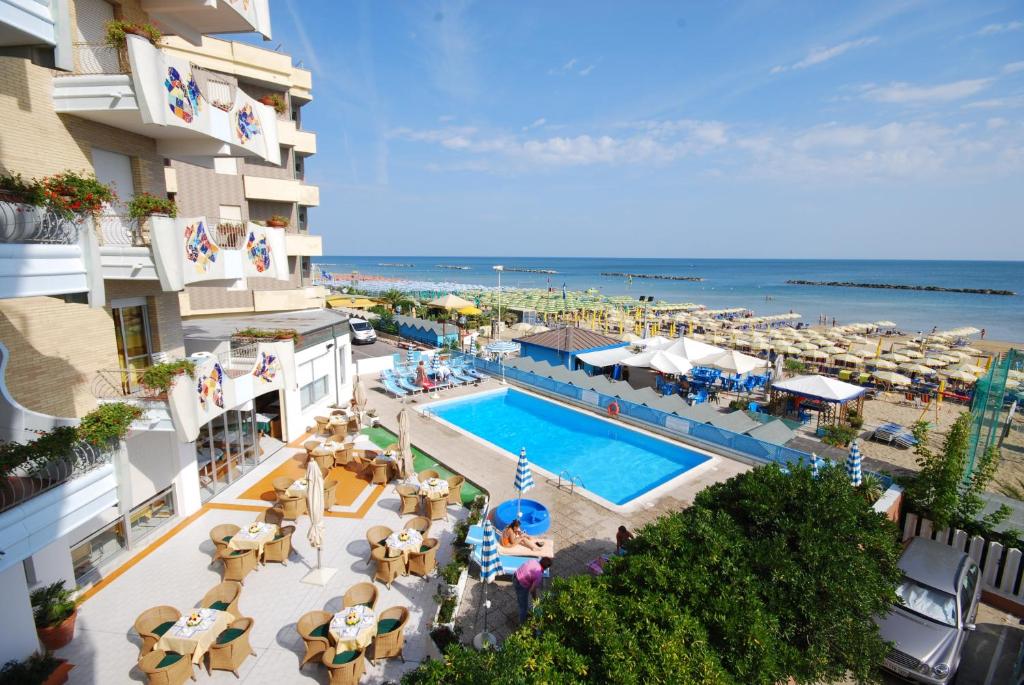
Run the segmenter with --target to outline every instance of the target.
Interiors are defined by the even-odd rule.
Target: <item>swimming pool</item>
[[[616,505],[623,505],[666,482],[707,461],[709,457],[676,444],[514,389],[508,389],[427,405],[426,410],[456,427],[515,455],[525,446],[531,463],[555,475],[565,471],[580,478],[586,490]]]

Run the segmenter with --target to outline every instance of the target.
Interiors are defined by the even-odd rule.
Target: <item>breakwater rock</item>
[[[700,282],[704,280],[702,277],[690,276],[667,275],[655,274],[644,274],[620,272],[601,272],[602,276],[642,279],[668,280],[679,281]]]
[[[472,268],[468,266],[459,265],[455,265],[439,264],[435,267],[440,269],[455,270],[469,270]]]
[[[550,274],[557,274],[557,270],[549,269],[530,268],[522,267],[516,267],[504,267],[504,271],[509,272],[529,273]]]
[[[916,285],[873,283],[865,283],[830,281],[815,281],[799,279],[791,279],[786,281],[787,284],[812,286],[864,288],[898,290],[976,294],[987,295],[1012,296],[1016,295],[1015,291],[984,288],[955,288],[926,285]]]

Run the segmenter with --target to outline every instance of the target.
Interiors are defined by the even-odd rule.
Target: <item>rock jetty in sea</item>
[[[440,269],[457,270],[470,270],[472,267],[461,265],[455,265],[439,264],[435,267]]]
[[[815,281],[799,279],[786,280],[786,284],[831,287],[841,287],[862,288],[940,292],[1007,296],[1017,295],[1014,291],[988,288],[955,288],[927,285],[916,285],[873,283],[865,283],[830,281]]]
[[[644,274],[620,272],[601,272],[601,276],[630,278],[681,281],[700,282],[704,280],[702,277],[690,276],[667,275],[655,274]]]
[[[529,273],[552,274],[557,274],[557,270],[550,269],[530,268],[524,267],[506,266],[503,271],[510,272]]]

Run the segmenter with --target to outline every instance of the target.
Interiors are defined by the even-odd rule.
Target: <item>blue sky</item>
[[[1024,246],[1024,2],[699,2],[424,2],[277,0],[272,3],[274,43],[313,71],[315,100],[304,111],[304,127],[318,133],[318,153],[307,166],[308,178],[321,187],[321,206],[310,213],[310,229],[325,236],[325,254],[380,255],[542,255],[700,257],[860,257],[1022,259]]]

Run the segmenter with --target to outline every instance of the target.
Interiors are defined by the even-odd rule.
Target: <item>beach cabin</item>
[[[530,358],[536,361],[543,361],[555,366],[563,366],[573,370],[585,364],[577,359],[579,355],[597,351],[628,347],[629,343],[584,329],[573,327],[566,327],[514,339],[521,347],[520,356]]]
[[[398,326],[400,336],[433,347],[440,347],[447,343],[453,343],[458,340],[459,332],[458,325],[399,315],[394,318]]]

